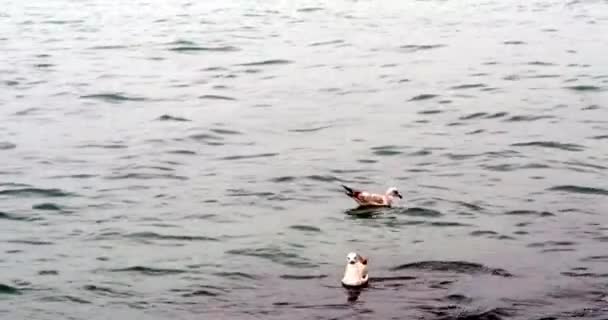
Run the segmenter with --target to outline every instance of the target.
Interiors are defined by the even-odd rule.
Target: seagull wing
[[[360,206],[383,206],[387,204],[384,196],[382,195],[369,193],[369,192],[359,190],[343,185],[342,186],[346,191],[346,195],[350,197],[357,202]]]

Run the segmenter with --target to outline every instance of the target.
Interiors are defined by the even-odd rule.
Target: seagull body
[[[345,287],[361,287],[367,285],[369,280],[369,277],[367,269],[367,259],[354,252],[352,252],[347,255],[347,262],[343,278],[341,281]]]
[[[378,194],[372,193],[365,191],[354,189],[345,185],[341,186],[346,190],[345,194],[354,200],[362,207],[391,207],[395,197],[402,199],[402,196],[396,188],[392,187],[387,190],[385,194]]]

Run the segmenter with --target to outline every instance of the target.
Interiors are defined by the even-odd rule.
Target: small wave
[[[304,231],[317,232],[321,232],[323,231],[319,228],[314,226],[306,225],[293,225],[288,228],[295,230]]]
[[[398,146],[390,145],[383,145],[385,146],[380,146],[372,147],[371,149],[375,155],[382,156],[392,156],[400,154],[402,154],[402,152],[394,149],[400,148]]]
[[[6,196],[27,197],[31,196],[50,197],[66,197],[74,195],[64,191],[60,189],[52,188],[53,189],[33,188],[22,188],[20,189],[10,189],[0,190],[0,196],[4,195]]]
[[[397,271],[411,269],[416,269],[432,271],[441,271],[461,273],[471,274],[478,273],[486,273],[506,277],[512,276],[508,271],[498,268],[491,268],[481,264],[463,261],[422,261],[418,262],[410,263],[397,266],[390,269],[392,271]]]
[[[581,151],[585,149],[585,147],[581,145],[569,143],[561,143],[553,141],[532,141],[534,142],[515,143],[510,146],[523,147],[529,147],[527,146],[536,147],[551,148],[564,150],[569,151]]]
[[[257,66],[276,65],[289,64],[293,63],[293,61],[284,59],[272,59],[270,60],[266,60],[253,62],[238,64],[240,66]]]
[[[19,116],[24,116],[34,114],[41,110],[39,108],[31,107],[33,108],[28,108],[14,113],[14,115]]]
[[[54,64],[48,63],[37,63],[39,64],[34,64],[34,67],[39,68],[49,68],[55,66]]]
[[[551,168],[550,166],[543,164],[535,163],[532,163],[528,164],[510,164],[488,165],[481,166],[485,169],[493,171],[504,172],[514,171],[518,170],[527,169],[544,169]]]
[[[19,244],[38,245],[51,245],[54,243],[49,241],[31,240],[21,240],[18,239],[14,240],[9,240],[5,242]]]
[[[409,99],[409,101],[414,101],[427,100],[435,98],[439,96],[440,95],[434,94],[419,94],[421,95],[417,95]]]
[[[597,188],[580,186],[570,185],[563,185],[559,186],[555,186],[548,189],[548,190],[553,191],[559,191],[573,193],[587,194],[604,195],[608,195],[608,190]]]
[[[589,168],[595,169],[602,170],[608,169],[608,167],[594,164],[582,162],[580,161],[567,161],[563,163],[566,164],[574,166]]]
[[[119,93],[100,93],[102,94],[98,94],[84,95],[79,97],[82,99],[89,99],[105,101],[106,102],[117,103],[129,101],[144,101],[148,99],[141,97],[132,97]]]
[[[506,112],[496,112],[498,113],[491,114],[487,116],[486,115],[486,119],[491,119],[500,118],[505,116],[509,114]]]
[[[28,220],[27,218],[23,217],[14,216],[14,215],[3,212],[0,211],[0,219],[11,220],[17,221],[21,221]]]
[[[168,153],[174,154],[189,155],[194,155],[198,154],[194,151],[188,150],[172,150],[167,152]]]
[[[43,23],[48,24],[54,24],[58,25],[69,24],[74,24],[83,23],[84,21],[85,20],[78,19],[74,19],[72,20],[47,20],[43,21]]]
[[[298,178],[291,176],[281,176],[283,177],[278,177],[270,179],[271,182],[280,183],[287,182],[291,182],[296,180]]]
[[[228,156],[220,158],[220,160],[239,160],[248,159],[263,158],[274,157],[280,155],[277,153],[261,153],[263,154],[243,155],[238,155]]]
[[[53,203],[43,203],[35,205],[31,208],[39,210],[58,211],[59,211],[63,209],[59,206]]]
[[[554,116],[550,116],[542,115],[538,116],[528,115],[516,115],[504,120],[506,122],[515,122],[534,121],[544,119],[548,119],[555,118]]]
[[[525,210],[513,210],[505,212],[505,215],[535,215],[539,216],[544,217],[554,216],[554,214],[550,212],[545,211],[539,212],[541,211]]]
[[[245,190],[241,189],[227,189],[228,192],[230,192],[229,196],[234,197],[253,196],[262,197],[266,197],[275,196],[275,193],[271,192],[249,192]]]
[[[144,180],[159,179],[182,180],[188,180],[189,178],[185,176],[181,176],[173,174],[162,174],[140,173],[126,173],[128,174],[117,175],[105,177],[105,179],[110,180],[118,180],[133,179]]]
[[[326,10],[324,8],[318,7],[307,7],[303,8],[297,9],[297,12],[313,12]]]
[[[401,49],[405,49],[405,51],[410,52],[414,52],[426,50],[430,50],[444,47],[447,45],[439,44],[431,44],[429,45],[404,45],[400,46]]]
[[[438,114],[443,112],[443,110],[433,109],[430,109],[426,110],[422,110],[418,112],[418,114],[429,115],[434,114]]]
[[[451,89],[456,90],[468,89],[477,88],[482,88],[487,86],[487,85],[480,83],[475,83],[473,84],[464,84],[451,87]]]
[[[483,155],[481,154],[460,154],[448,153],[444,155],[452,160],[462,160],[471,159]]]
[[[91,178],[98,177],[98,175],[92,174],[71,174],[69,175],[61,175],[51,177],[53,178],[65,178],[82,179],[86,179]]]
[[[16,145],[12,143],[6,142],[0,142],[0,150],[6,150],[15,149],[16,147]]]
[[[457,222],[443,221],[435,221],[431,222],[425,223],[430,226],[441,227],[467,227],[471,226],[470,224],[466,224]]]
[[[218,134],[225,135],[242,135],[242,132],[236,131],[237,130],[221,129],[210,129],[210,131]]]
[[[0,294],[11,294],[16,295],[21,294],[21,290],[18,289],[18,288],[8,285],[0,283]]]
[[[528,65],[543,66],[555,66],[555,64],[553,63],[541,61],[532,61],[527,63]]]
[[[85,300],[81,298],[68,295],[62,295],[64,296],[59,295],[61,296],[51,296],[45,297],[41,299],[42,301],[55,302],[73,302],[83,304],[91,304],[92,302]]]
[[[361,163],[365,163],[367,164],[372,163],[376,163],[379,161],[375,159],[358,159],[357,162]]]
[[[599,237],[595,237],[592,239],[600,242],[608,242],[608,236],[600,236]]]
[[[54,270],[40,270],[38,273],[38,275],[58,275],[59,273],[58,271]]]
[[[86,285],[82,288],[85,290],[93,292],[97,294],[106,296],[115,297],[127,297],[132,295],[127,293],[123,293],[113,290],[113,289],[95,285]]]
[[[576,242],[568,241],[546,241],[544,242],[536,242],[528,244],[527,247],[534,248],[539,247],[558,246],[572,246],[577,244]]]
[[[6,81],[0,82],[8,86],[15,86],[19,85],[19,82],[17,81],[12,80],[8,80]]]
[[[190,120],[185,118],[172,116],[170,115],[165,114],[156,119],[156,120],[161,121],[172,121],[183,122],[192,121]]]
[[[601,87],[590,85],[575,85],[577,86],[572,86],[564,87],[567,89],[577,91],[601,91],[602,89]]]
[[[239,47],[229,46],[207,47],[199,46],[195,46],[190,45],[186,46],[179,46],[170,48],[169,51],[182,52],[231,52],[240,51]]]
[[[157,276],[161,275],[182,274],[188,272],[185,270],[177,269],[157,268],[141,266],[134,266],[132,267],[113,269],[109,270],[112,272],[130,272],[141,273],[141,274]]]
[[[504,41],[503,44],[508,45],[522,45],[527,43],[523,41],[522,41]]]
[[[319,126],[321,127],[306,128],[296,129],[292,129],[288,131],[291,132],[296,132],[300,133],[309,132],[313,132],[320,131],[324,129],[330,128],[332,126]]]
[[[459,312],[458,314],[442,316],[437,319],[439,320],[500,320],[511,317],[513,314],[506,309],[500,308],[497,308],[489,310],[471,311]],[[548,320],[553,318],[543,318],[541,319]]]
[[[545,249],[541,250],[541,253],[545,253],[560,252],[572,252],[576,251],[575,249],[571,248],[547,248],[549,249]]]
[[[341,44],[345,42],[344,40],[332,40],[330,41],[314,42],[309,44],[309,46],[321,46],[335,44]]]
[[[237,99],[232,97],[219,95],[203,95],[199,97],[199,99],[218,100],[232,101],[236,101]]]
[[[487,116],[488,114],[484,112],[478,112],[459,117],[459,120],[469,120],[478,118]]]
[[[593,110],[597,110],[602,108],[598,105],[591,105],[587,106],[580,109],[586,111]]]
[[[123,45],[100,45],[98,46],[94,46],[87,49],[94,50],[109,50],[124,49],[128,48],[127,46]]]
[[[195,140],[202,141],[209,143],[219,143],[216,141],[223,140],[225,139],[223,137],[211,134],[204,133],[200,133],[198,134],[194,134],[188,137]]]
[[[124,149],[129,147],[123,144],[117,144],[119,143],[116,144],[91,144],[81,145],[77,147],[80,148],[93,148],[112,149]]]
[[[298,255],[299,254],[285,252],[277,247],[264,247],[266,248],[248,249],[238,249],[230,250],[226,252],[226,254],[247,256],[256,257],[269,260],[276,263],[287,266],[291,267],[308,268],[316,267],[316,265],[310,262],[306,259]]]
[[[597,135],[599,136],[595,136],[591,137],[591,139],[600,140],[608,139],[608,135]]]
[[[581,259],[581,261],[586,262],[608,262],[608,255],[601,255],[597,256],[591,256],[584,258]]]
[[[167,240],[188,241],[220,241],[216,238],[203,236],[197,236],[175,235],[162,235],[157,233],[151,232],[140,232],[136,233],[132,233],[125,236],[129,238],[146,239]]]
[[[471,236],[489,236],[498,235],[498,233],[494,231],[488,230],[477,230],[470,233]]]
[[[312,180],[324,182],[330,182],[341,181],[340,179],[334,176],[330,175],[312,175],[304,177],[311,180]]]
[[[438,217],[444,215],[440,212],[435,210],[423,208],[415,207],[411,207],[413,208],[406,208],[408,209],[398,211],[399,214],[402,214],[410,216],[434,217]]]
[[[214,273],[214,275],[219,277],[226,278],[234,280],[244,280],[242,279],[249,280],[257,280],[258,278],[257,276],[246,273],[240,272],[218,272]]]
[[[570,272],[561,272],[562,275],[570,277],[580,277],[599,278],[608,278],[608,273],[599,274],[597,273],[585,272],[581,273],[573,272],[568,271]]]
[[[526,78],[533,79],[542,79],[553,78],[557,78],[561,77],[561,75],[551,74],[540,74],[538,75],[531,75],[526,77]]]
[[[204,296],[215,297],[219,295],[218,293],[215,293],[208,290],[200,289],[201,290],[196,290],[192,292],[188,293],[182,294],[182,297],[187,297]]]
[[[293,280],[304,280],[321,279],[329,277],[326,275],[294,275],[282,274],[284,275],[280,275],[281,280],[282,279]]]

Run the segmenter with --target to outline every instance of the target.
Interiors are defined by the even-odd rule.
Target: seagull
[[[355,287],[362,287],[368,284],[369,278],[367,267],[368,259],[361,256],[355,252],[350,252],[347,256],[347,262],[343,278],[341,281],[343,286],[352,288]]]
[[[384,195],[371,193],[370,192],[354,189],[345,185],[341,185],[346,191],[346,195],[350,197],[358,203],[360,207],[391,207],[396,196],[401,199],[403,198],[399,191],[394,187],[389,188]]]

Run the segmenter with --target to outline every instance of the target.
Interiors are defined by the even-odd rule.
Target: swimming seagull
[[[350,197],[358,203],[362,207],[391,207],[393,201],[396,196],[401,199],[403,198],[399,191],[394,187],[389,188],[384,195],[379,194],[375,194],[365,191],[354,189],[344,185],[341,186],[346,190],[346,195]]]
[[[347,256],[347,262],[343,278],[341,281],[344,287],[349,287],[354,288],[358,287],[362,287],[368,284],[369,278],[367,267],[368,259],[361,256],[355,252],[350,252]]]

